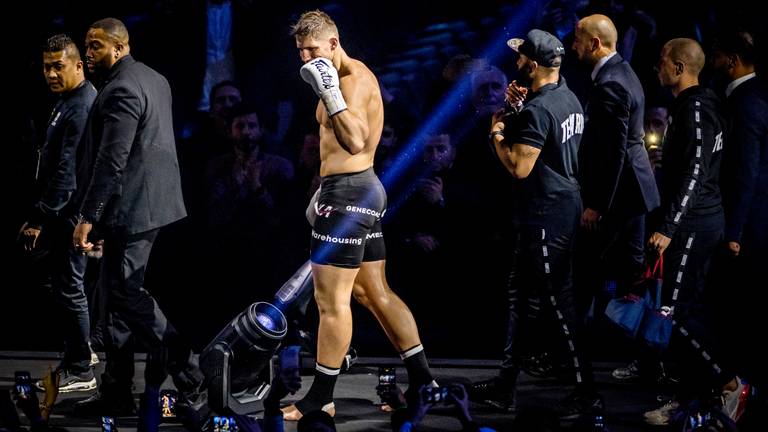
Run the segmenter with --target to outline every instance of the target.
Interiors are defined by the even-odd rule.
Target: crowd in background
[[[656,69],[662,45],[675,36],[697,40],[710,58],[719,30],[737,26],[758,32],[751,17],[735,6],[693,2],[671,6],[648,2],[646,1],[518,2],[476,8],[470,11],[446,10],[442,20],[423,14],[401,19],[405,5],[383,6],[379,14],[348,3],[317,5],[336,17],[346,50],[372,67],[378,78],[385,104],[385,123],[376,158],[376,170],[388,191],[388,210],[384,219],[391,283],[419,319],[422,334],[432,356],[496,357],[504,337],[506,313],[504,297],[512,251],[507,247],[513,227],[505,222],[516,186],[487,145],[491,114],[504,106],[504,90],[515,77],[514,58],[506,47],[507,39],[539,27],[557,36],[566,48],[561,74],[583,103],[590,88],[589,71],[580,64],[571,48],[577,19],[597,12],[611,17],[618,30],[617,52],[633,67],[645,91],[645,146],[658,177],[663,176],[662,145],[673,97],[659,85]],[[166,76],[173,92],[174,127],[187,217],[161,232],[147,277],[147,285],[194,346],[200,347],[232,316],[254,300],[269,300],[280,285],[307,259],[310,227],[304,218],[304,208],[319,184],[319,140],[314,119],[315,100],[298,79],[299,60],[287,27],[304,5],[278,5],[273,18],[256,1],[211,1],[189,5],[171,1],[130,2],[118,7],[61,5],[39,11],[29,44],[40,44],[52,34],[66,32],[79,44],[94,16],[120,16],[130,30],[133,56]],[[45,136],[45,121],[52,105],[40,80],[39,48],[35,45],[25,52],[17,123],[10,153],[21,174],[9,198],[13,215],[23,220],[33,178],[36,151]],[[699,80],[724,99],[726,88],[707,64]],[[18,344],[37,348],[34,342],[25,334]],[[600,348],[601,355],[622,358],[623,354]],[[184,308],[174,309],[175,297],[184,297]],[[30,300],[18,292],[9,294],[15,299]],[[368,333],[365,323],[355,331]],[[480,330],[487,336],[471,339]],[[460,348],[455,340],[467,339]]]

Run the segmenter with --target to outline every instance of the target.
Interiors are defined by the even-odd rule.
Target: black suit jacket
[[[647,213],[660,205],[660,199],[652,168],[643,142],[644,94],[639,80],[629,64],[616,54],[600,69],[588,94],[585,110],[586,122],[579,154],[580,178],[584,207],[596,210],[602,215],[636,216]]]
[[[723,160],[720,178],[722,186],[723,202],[726,213],[726,225],[725,236],[726,240],[754,245],[762,254],[768,253],[768,85],[758,77],[745,81],[734,90],[727,99],[729,119],[729,130],[723,150]]]
[[[89,117],[85,142],[85,158],[93,163],[86,165],[78,180],[88,186],[79,189],[85,191],[81,198],[81,215],[90,222],[123,229],[128,234],[140,233],[166,225],[186,216],[181,190],[179,169],[174,139],[171,106],[172,99],[169,84],[163,76],[127,55],[113,65],[104,81],[95,101]]]

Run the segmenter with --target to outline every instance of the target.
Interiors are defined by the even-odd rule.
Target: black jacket
[[[119,60],[110,70],[98,94],[88,122],[88,134],[85,141],[86,160],[92,161],[78,180],[86,182],[80,212],[90,222],[124,229],[127,234],[140,233],[169,224],[186,216],[181,190],[179,170],[175,146],[171,108],[172,99],[169,84],[164,77],[142,63],[136,61],[129,55]]]
[[[45,143],[40,150],[38,170],[36,176],[40,192],[39,201],[36,202],[28,219],[30,225],[41,226],[45,221],[57,216],[64,218],[75,216],[77,209],[68,204],[76,189],[76,176],[78,148],[84,133],[90,109],[96,96],[96,90],[91,83],[86,80],[78,87],[60,97],[49,118]]]
[[[724,138],[725,123],[721,113],[720,101],[711,90],[698,86],[693,86],[678,94],[671,107],[669,122],[663,145],[661,190],[662,196],[661,225],[655,230],[669,237],[673,236],[678,229],[689,231],[714,231],[723,229],[723,212],[718,178]]]
[[[579,153],[580,177],[584,207],[596,210],[603,215],[612,214],[635,216],[647,213],[659,206],[659,196],[652,168],[643,142],[644,96],[643,89],[636,75],[628,63],[616,54],[600,69],[589,92],[585,111],[586,123]]]
[[[743,242],[761,245],[764,254],[768,245],[768,87],[758,78],[752,78],[739,85],[727,99],[729,126],[723,157],[723,164],[720,176],[726,217],[725,240]]]

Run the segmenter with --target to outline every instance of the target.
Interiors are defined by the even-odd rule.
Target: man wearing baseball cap
[[[507,45],[515,51],[538,63],[538,65],[548,68],[560,67],[562,61],[562,57],[565,53],[564,45],[553,35],[545,31],[537,29],[530,30],[525,39],[517,38],[512,38],[507,41]]]
[[[489,138],[499,160],[515,179],[512,220],[515,227],[514,254],[509,285],[510,313],[507,342],[499,376],[491,380],[475,383],[470,394],[473,400],[510,412],[515,411],[515,389],[523,352],[523,340],[548,340],[543,337],[531,338],[534,323],[525,309],[526,303],[540,301],[542,318],[557,321],[558,335],[574,372],[576,391],[559,404],[558,412],[562,420],[573,420],[586,413],[602,410],[602,400],[594,389],[591,364],[584,355],[577,325],[571,270],[573,239],[581,217],[581,199],[577,179],[577,155],[584,124],[582,106],[558,72],[565,49],[555,36],[535,28],[523,39],[510,39],[506,44],[520,55],[516,63],[520,78],[508,87],[506,94],[509,107],[526,100],[520,108],[495,113]]]

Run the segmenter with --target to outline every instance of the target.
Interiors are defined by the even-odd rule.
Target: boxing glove
[[[315,92],[322,99],[330,117],[347,109],[346,103],[340,90],[338,72],[332,64],[330,60],[322,57],[311,60],[301,67],[300,74],[303,80],[310,84]]]

